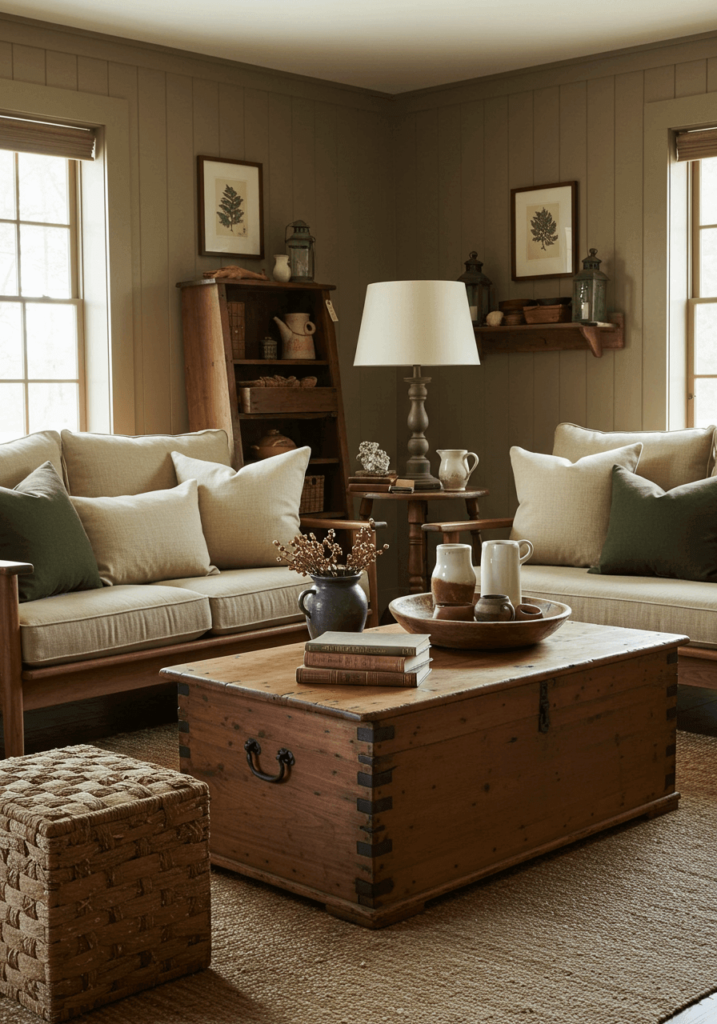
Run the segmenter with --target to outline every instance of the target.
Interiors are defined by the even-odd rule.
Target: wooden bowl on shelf
[[[543,612],[543,618],[530,620],[489,622],[474,622],[433,619],[434,602],[431,593],[413,594],[395,599],[389,605],[389,609],[398,623],[409,633],[430,633],[432,645],[440,647],[481,650],[517,648],[536,644],[558,630],[572,613],[572,609],[564,604],[530,597],[530,603],[539,606]]]
[[[498,303],[499,310],[506,312],[520,311],[526,306],[534,305],[535,300],[531,299],[512,299],[510,300],[504,300]]]
[[[526,323],[531,324],[543,324],[565,322],[571,321],[572,317],[571,310],[569,306],[561,304],[555,305],[537,305],[526,307],[523,311]]]

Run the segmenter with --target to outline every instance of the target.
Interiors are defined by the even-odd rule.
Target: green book
[[[394,655],[408,657],[417,655],[427,650],[430,646],[430,634],[380,633],[365,632],[359,633],[328,631],[306,643],[304,650],[314,652],[330,652],[352,654]]]

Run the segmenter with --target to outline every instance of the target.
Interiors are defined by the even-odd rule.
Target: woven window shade
[[[94,160],[96,136],[94,129],[90,129],[58,124],[7,117],[0,117],[0,149],[62,157],[69,159],[84,160]]]
[[[679,162],[698,160],[717,156],[717,127],[707,129],[679,131],[676,136],[677,158]]]

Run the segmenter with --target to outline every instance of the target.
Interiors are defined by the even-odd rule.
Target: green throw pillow
[[[598,565],[588,571],[602,574],[652,576],[698,581],[717,582],[717,477],[706,478],[665,491],[658,485],[619,466],[614,466],[613,471],[611,510],[608,530]]]
[[[32,472],[13,489],[0,487],[0,559],[31,563],[34,567],[34,573],[18,576],[20,601],[25,602],[72,591],[93,589],[102,587],[95,558],[88,538],[63,484],[49,460]]]

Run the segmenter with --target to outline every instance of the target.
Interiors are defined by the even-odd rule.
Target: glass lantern
[[[609,278],[599,269],[601,260],[597,258],[597,249],[591,248],[588,256],[583,261],[583,270],[577,273],[573,279],[572,318],[574,322],[606,322],[606,288]]]
[[[479,326],[484,324],[486,316],[491,310],[491,287],[492,283],[481,270],[483,263],[477,259],[477,253],[473,251],[469,254],[469,258],[465,263],[466,271],[457,279],[465,284],[472,321]]]
[[[292,282],[310,282],[314,280],[314,246],[315,239],[310,233],[309,226],[302,220],[298,220],[288,225],[285,230],[285,240],[288,251]],[[292,233],[287,235],[291,228]]]

